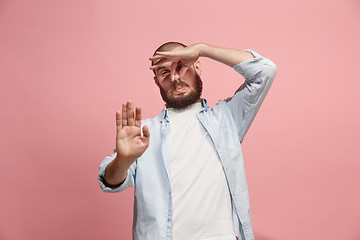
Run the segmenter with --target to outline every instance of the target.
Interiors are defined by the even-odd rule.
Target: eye
[[[164,70],[160,72],[162,73],[160,74],[165,75],[167,74],[171,71],[167,70]]]

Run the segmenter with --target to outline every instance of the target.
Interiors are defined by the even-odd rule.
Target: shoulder
[[[218,119],[225,118],[223,117],[227,117],[231,114],[227,103],[228,99],[224,99],[226,100],[221,100],[219,101],[211,107],[208,107],[202,110],[200,114],[204,115],[205,118]]]

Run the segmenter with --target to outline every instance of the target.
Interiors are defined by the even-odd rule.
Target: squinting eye
[[[170,72],[167,70],[163,71],[162,70],[161,74],[164,75]]]

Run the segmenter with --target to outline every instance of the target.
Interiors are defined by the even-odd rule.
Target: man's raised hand
[[[182,69],[178,70],[180,78],[182,78],[188,69],[190,67],[197,61],[200,56],[200,50],[199,46],[196,44],[184,48],[180,47],[181,48],[175,48],[174,50],[165,52],[158,52],[153,56],[149,58],[153,63],[153,65],[149,69],[154,70],[162,64],[166,62],[172,62],[171,69],[171,76],[173,77],[177,67],[180,62],[181,64],[181,68]]]
[[[117,158],[121,161],[126,161],[129,165],[142,155],[148,147],[149,143],[150,133],[146,125],[142,127],[143,136],[141,130],[141,108],[136,106],[135,113],[132,101],[128,101],[122,105],[122,111],[116,112],[116,124],[117,128],[116,143]]]

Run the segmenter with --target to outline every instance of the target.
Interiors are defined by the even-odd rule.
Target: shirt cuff
[[[122,191],[127,188],[133,185],[133,179],[129,170],[128,170],[126,178],[122,184],[113,188],[111,188],[105,185],[104,180],[105,171],[107,167],[110,163],[116,156],[116,154],[114,154],[109,157],[106,157],[100,165],[99,168],[98,181],[102,190],[105,192],[118,192]]]
[[[113,193],[116,192],[120,192],[131,186],[132,186],[131,182],[131,177],[129,171],[128,172],[126,178],[122,184],[113,188],[111,188],[105,185],[103,177],[104,177],[104,173],[99,172],[98,179],[101,189],[105,192]]]

